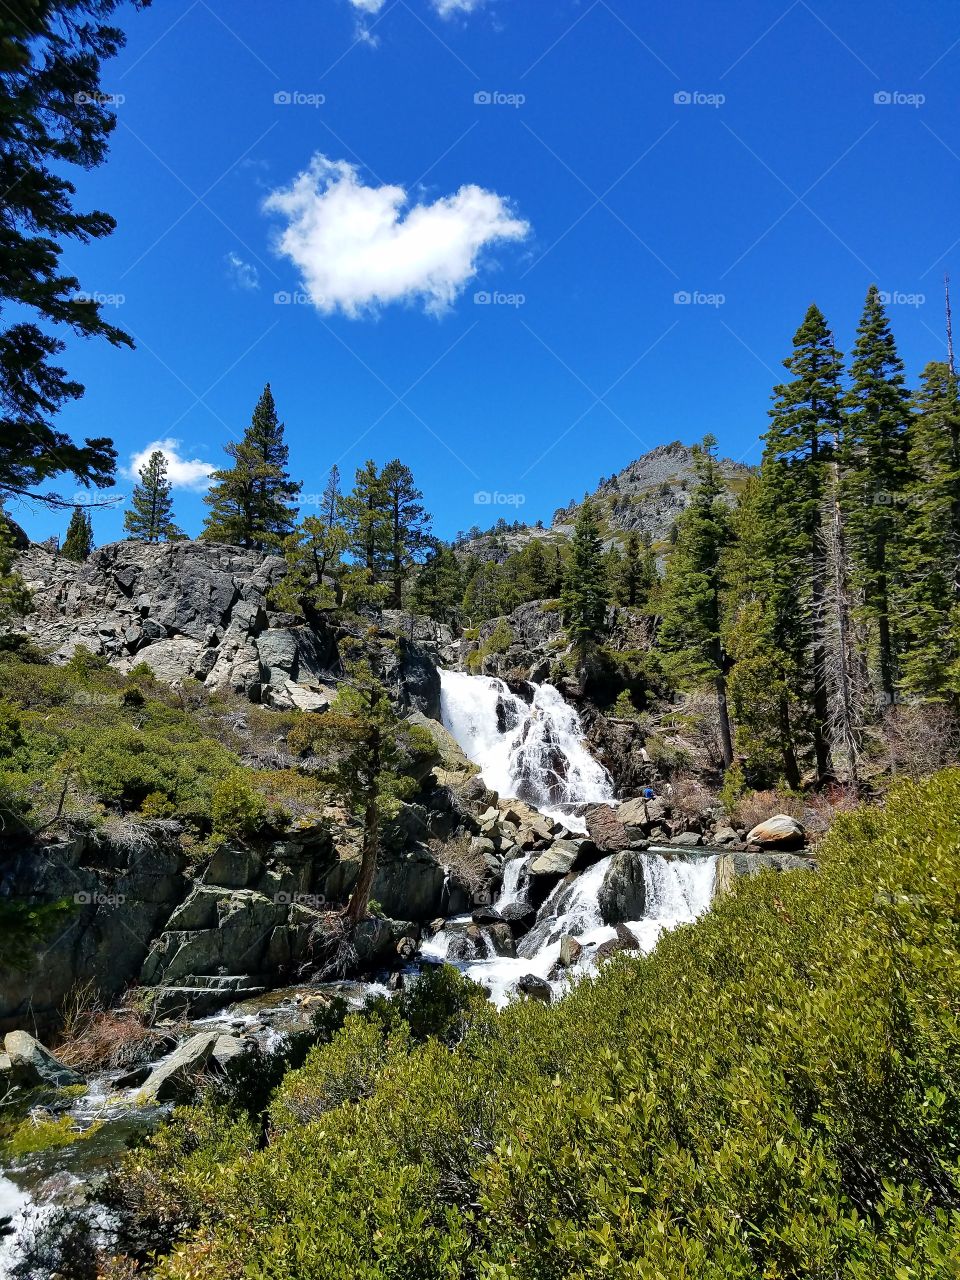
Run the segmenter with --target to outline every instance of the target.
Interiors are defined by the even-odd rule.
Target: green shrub
[[[524,1000],[500,1012],[466,1001],[452,1036],[414,1036],[415,1002],[400,1014],[353,1019],[282,1085],[270,1108],[272,1127],[263,1148],[225,1143],[222,1128],[195,1118],[190,1145],[174,1136],[133,1157],[147,1201],[160,1189],[180,1205],[189,1233],[156,1270],[166,1280],[377,1278],[645,1280],[954,1280],[960,1265],[960,770],[894,789],[885,810],[842,814],[819,850],[820,869],[744,879],[698,923],[665,936],[650,957],[617,956],[553,1008]],[[448,1007],[437,991],[425,1003]]]
[[[254,836],[264,823],[266,808],[264,797],[252,786],[248,776],[240,771],[235,771],[214,785],[211,793],[210,810],[214,838],[227,840],[234,839],[246,839]]]

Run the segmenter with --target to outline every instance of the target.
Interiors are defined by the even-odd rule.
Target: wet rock
[[[639,950],[640,946],[638,939],[628,927],[621,923],[616,926],[617,939],[620,943],[623,950]]]
[[[485,927],[485,931],[493,946],[494,950],[498,956],[513,958],[517,955],[513,934],[509,923],[502,921]]]
[[[516,985],[517,991],[531,998],[539,1000],[549,1005],[552,1001],[552,990],[549,983],[544,979],[533,974],[523,975]]]
[[[399,958],[405,963],[409,963],[415,958],[418,947],[417,941],[411,937],[402,937],[396,944],[396,952]]]
[[[780,813],[754,826],[747,836],[747,844],[769,848],[793,849],[802,847],[805,841],[805,831],[803,825],[794,818]]]
[[[579,851],[578,845],[574,842],[561,841],[554,844],[542,853],[530,863],[528,870],[529,875],[533,877],[556,876],[566,875],[573,867]]]
[[[485,905],[476,908],[472,913],[472,922],[478,925],[497,924],[502,922],[503,918],[498,910],[491,906]]]
[[[584,815],[588,832],[598,848],[605,853],[615,852],[628,849],[631,845],[631,839],[617,815],[617,811],[607,804],[588,807]]]
[[[637,851],[629,850],[616,855],[606,873],[598,894],[598,904],[604,924],[612,925],[642,918],[646,908],[646,897],[644,871],[644,855]]]
[[[677,834],[672,837],[670,842],[672,846],[683,848],[691,848],[698,847],[703,845],[703,838],[699,833],[691,831],[685,831]]]
[[[569,968],[576,964],[583,952],[583,948],[579,941],[569,935],[565,935],[560,942],[559,962],[562,967]]]
[[[529,932],[536,919],[536,910],[532,905],[522,902],[514,902],[503,907],[501,913],[502,919],[508,923],[515,938],[520,938]]]
[[[194,1091],[195,1079],[204,1071],[217,1043],[222,1037],[221,1032],[214,1031],[196,1034],[179,1046],[170,1057],[156,1067],[143,1084],[142,1093],[147,1097],[159,1101],[176,1100],[190,1097]]]
[[[9,1060],[9,1074],[13,1083],[28,1087],[45,1086],[53,1088],[63,1088],[83,1083],[84,1077],[61,1062],[35,1038],[25,1031],[18,1030],[7,1033],[4,1039],[4,1051]]]

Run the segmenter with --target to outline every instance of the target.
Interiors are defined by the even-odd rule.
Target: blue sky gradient
[[[88,392],[61,417],[70,433],[113,435],[123,464],[156,440],[175,440],[180,458],[219,465],[224,443],[242,432],[264,383],[271,381],[304,494],[319,494],[333,462],[349,477],[365,459],[399,456],[413,468],[441,536],[504,516],[536,521],[657,443],[716,434],[723,454],[756,462],[771,388],[809,301],[818,301],[847,352],[869,283],[892,294],[890,313],[912,382],[925,361],[944,357],[943,272],[953,266],[960,306],[960,13],[954,0],[850,0],[639,3],[632,0],[487,0],[441,17],[438,0],[159,0],[145,14],[125,13],[128,48],[104,73],[104,89],[122,97],[109,162],[77,180],[80,206],[106,208],[120,224],[110,240],[65,253],[85,289],[115,299],[110,315],[138,339],[135,353],[71,340],[64,361]],[[440,309],[429,289],[386,302],[275,300],[303,292],[303,269],[276,248],[287,217],[263,210],[270,193],[287,189],[317,155],[352,167],[360,196],[396,184],[409,198],[398,217],[476,187],[528,233],[481,244],[464,270],[451,267],[453,302]],[[178,522],[195,535],[203,515],[198,487],[176,490]],[[10,508],[36,538],[64,530],[65,516]],[[122,537],[122,507],[93,515],[97,542]],[[392,246],[384,272],[411,270],[404,238]],[[315,270],[338,278],[339,264],[321,254]],[[476,494],[509,495],[511,503],[475,503]]]

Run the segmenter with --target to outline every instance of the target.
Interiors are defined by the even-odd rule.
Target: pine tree
[[[891,703],[895,697],[896,659],[893,642],[890,605],[895,578],[897,555],[895,506],[907,481],[907,434],[910,421],[910,396],[904,384],[903,366],[876,285],[870,285],[857,334],[850,369],[852,385],[848,394],[844,450],[845,490],[848,528],[850,535],[853,582],[862,597],[863,615],[875,633],[879,682],[885,699]]]
[[[277,548],[294,528],[297,514],[294,502],[302,487],[290,479],[288,472],[288,448],[284,441],[284,429],[278,418],[271,389],[268,382],[255,408],[251,423],[240,442],[227,444],[226,451],[234,466],[213,472],[213,485],[204,500],[210,508],[201,536],[206,540],[262,550]]]
[[[8,625],[15,620],[29,612],[32,606],[30,594],[21,575],[15,571],[15,552],[12,535],[0,508],[0,641]]]
[[[331,760],[327,776],[362,823],[360,867],[344,917],[351,929],[366,917],[378,864],[384,823],[398,811],[397,798],[405,793],[404,765],[410,762],[412,745],[409,725],[396,712],[384,686],[363,653],[348,651],[344,663],[345,671],[335,700],[329,711],[317,720],[318,745],[323,747]]]
[[[751,478],[740,494],[732,519],[734,538],[725,565],[727,582],[722,639],[731,667],[727,684],[736,732],[736,746],[750,785],[765,788],[783,781],[791,789],[799,788],[801,779],[794,724],[799,712],[798,693],[802,683],[796,668],[796,651],[782,643],[783,614],[773,589],[778,568],[775,523],[770,507],[771,491],[762,474]]]
[[[398,458],[387,464],[382,474],[382,482],[390,523],[390,564],[391,592],[388,605],[396,610],[402,607],[404,585],[413,566],[421,561],[430,544],[430,518],[420,500],[424,495],[416,488],[412,472]]]
[[[159,450],[155,450],[139,471],[139,482],[134,488],[131,500],[131,509],[126,512],[124,518],[124,527],[132,536],[152,543],[164,538],[170,539],[182,536],[172,519],[172,486],[167,476],[167,465],[165,455]]]
[[[658,646],[664,654],[667,671],[681,688],[711,685],[716,694],[723,766],[728,769],[733,763],[732,737],[727,701],[727,676],[730,662],[723,645],[721,632],[724,583],[724,561],[732,541],[732,523],[721,474],[714,455],[715,439],[708,435],[694,453],[696,485],[687,508],[679,518],[677,543],[667,565]]]
[[[63,404],[81,397],[84,390],[55,360],[66,348],[50,327],[65,326],[74,335],[104,339],[112,345],[133,347],[129,336],[103,318],[100,302],[76,298],[81,283],[60,264],[64,242],[84,243],[110,235],[116,223],[103,211],[83,213],[74,210],[75,188],[69,177],[71,168],[88,170],[104,162],[115,118],[108,96],[100,90],[101,62],[116,55],[125,42],[123,32],[109,21],[121,0],[47,0],[43,3],[17,3],[4,6],[0,60],[0,189],[4,192],[0,223],[3,243],[0,298],[16,321],[0,333],[0,493],[26,494],[63,507],[68,503],[35,490],[60,473],[72,474],[81,485],[103,487],[113,484],[116,455],[111,439],[97,436],[78,444],[52,424]]]
[[[804,688],[796,692],[811,705],[810,725],[817,777],[824,780],[830,774],[829,713],[826,642],[827,568],[823,524],[828,469],[843,422],[841,379],[843,362],[821,311],[812,303],[793,341],[793,354],[783,363],[793,378],[775,388],[761,472],[767,492],[763,509],[767,513],[771,543],[767,561],[771,570],[769,586],[775,619],[775,643],[786,646]]]
[[[342,499],[343,519],[350,538],[351,555],[365,570],[371,583],[380,583],[386,578],[392,549],[392,524],[388,499],[384,479],[373,460],[368,460],[363,467],[356,469],[354,489]]]
[[[652,537],[647,529],[642,534],[636,530],[630,530],[627,536],[621,569],[614,588],[615,597],[620,604],[639,608],[646,604],[651,591],[658,579],[656,556],[653,550]]]
[[[579,509],[571,542],[571,549],[561,601],[561,606],[568,637],[575,655],[582,663],[597,643],[605,629],[609,594],[606,579],[602,541],[599,522],[592,501],[586,498]]]
[[[491,618],[501,616],[508,611],[506,593],[501,566],[493,560],[480,562],[468,581],[464,594],[462,605],[464,615],[473,625]]]
[[[80,562],[85,561],[89,556],[93,548],[92,522],[89,513],[80,507],[75,506],[61,551],[63,557]]]
[[[960,397],[957,380],[945,363],[931,363],[924,369],[914,403],[915,413],[911,426],[909,459],[910,481],[899,509],[901,515],[895,608],[901,650],[900,685],[905,693],[931,700],[960,699]]]
[[[459,561],[454,550],[436,541],[423,566],[417,574],[411,593],[410,606],[414,613],[423,614],[440,623],[454,624],[458,620],[465,588]]]

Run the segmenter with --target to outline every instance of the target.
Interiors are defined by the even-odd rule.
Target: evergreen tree
[[[842,361],[822,313],[813,303],[793,340],[793,353],[784,363],[792,378],[775,389],[761,472],[765,493],[758,510],[764,517],[769,545],[763,561],[768,570],[767,590],[773,610],[773,643],[785,647],[801,687],[795,691],[801,702],[809,702],[811,734],[817,778],[825,779],[830,773],[829,708],[826,641],[827,567],[823,528],[828,472],[843,421],[841,381]]]
[[[31,598],[23,579],[15,569],[15,552],[12,535],[0,509],[0,641],[11,623],[31,610]]]
[[[117,457],[110,438],[89,438],[79,445],[51,422],[63,405],[82,396],[84,388],[55,362],[66,346],[49,328],[66,327],[74,336],[104,338],[114,346],[133,346],[127,334],[104,319],[99,303],[76,298],[81,282],[63,270],[60,262],[65,240],[83,243],[110,235],[115,221],[105,212],[77,213],[73,203],[75,189],[68,174],[71,167],[88,170],[103,162],[115,120],[109,99],[100,89],[101,62],[115,55],[125,43],[122,31],[108,22],[122,0],[46,0],[42,3],[15,2],[4,7],[0,48],[0,189],[4,194],[0,217],[0,301],[9,304],[16,321],[0,333],[0,493],[28,494],[64,507],[64,500],[35,492],[57,474],[72,474],[82,486],[111,486]]]
[[[875,633],[879,682],[885,699],[892,703],[895,693],[896,655],[894,651],[890,609],[897,560],[895,507],[907,480],[907,434],[910,421],[910,395],[906,388],[902,365],[876,285],[870,285],[857,334],[850,367],[852,385],[847,397],[847,424],[845,432],[844,461],[847,522],[850,537],[853,581],[862,597],[863,615]]]
[[[479,563],[469,580],[464,593],[462,608],[466,617],[474,624],[499,616],[507,612],[505,587],[501,566],[491,559]]]
[[[593,502],[587,497],[579,509],[571,542],[571,549],[561,601],[561,607],[569,641],[576,656],[582,663],[604,631],[609,594],[606,579],[600,526]]]
[[[170,539],[182,536],[172,519],[172,486],[167,476],[167,464],[163,452],[155,449],[139,471],[139,482],[134,488],[131,500],[131,509],[126,512],[124,518],[124,527],[132,536],[152,543],[164,538]]]
[[[911,428],[909,461],[910,481],[902,501],[895,610],[898,638],[901,642],[900,683],[905,693],[931,700],[960,699],[960,398],[957,381],[945,363],[931,363],[924,369],[914,404],[915,412]]]
[[[61,551],[62,555],[69,559],[80,562],[85,561],[89,556],[93,548],[92,522],[89,513],[79,506],[74,508],[67,532]]]
[[[440,623],[454,624],[458,619],[465,588],[460,564],[454,551],[436,540],[415,580],[411,592],[410,607],[414,613],[423,614]]]
[[[724,561],[733,538],[730,510],[725,500],[723,479],[714,456],[715,441],[709,434],[694,454],[696,485],[689,505],[679,517],[677,543],[667,565],[658,645],[665,655],[665,667],[680,688],[710,684],[716,692],[723,768],[733,765],[733,752],[726,684],[729,662],[721,636]]]
[[[409,789],[409,779],[402,773],[412,754],[411,728],[396,712],[384,686],[363,654],[347,651],[344,674],[335,700],[328,712],[318,718],[318,738],[331,760],[327,775],[339,796],[343,796],[362,824],[361,858],[357,877],[344,917],[351,929],[366,917],[379,858],[383,824],[397,813],[398,801]]]
[[[632,529],[627,536],[621,569],[614,587],[615,596],[618,603],[631,607],[641,607],[646,604],[650,594],[658,579],[656,559],[650,532],[645,529],[642,534]]]
[[[396,458],[386,465],[382,474],[382,482],[390,526],[390,607],[397,609],[402,607],[404,586],[412,566],[418,564],[431,544],[430,533],[430,518],[420,500],[424,495],[416,488],[411,470]]]
[[[779,641],[784,616],[772,591],[776,563],[772,513],[769,509],[770,489],[761,475],[751,478],[741,493],[732,517],[734,538],[726,563],[727,590],[722,638],[731,666],[727,687],[736,730],[737,751],[751,786],[768,787],[782,781],[793,790],[800,786],[801,779],[794,725],[799,713],[798,691],[802,683],[796,668],[795,653]]]
[[[384,479],[373,460],[369,460],[356,471],[354,488],[342,501],[343,519],[349,535],[351,555],[366,571],[371,583],[379,583],[386,577],[393,545],[391,513]]]
[[[278,418],[271,388],[267,384],[255,408],[251,423],[240,442],[227,444],[225,451],[233,462],[233,466],[213,472],[213,485],[204,499],[210,509],[201,536],[206,540],[262,550],[278,547],[294,528],[296,517],[294,502],[302,486],[291,481],[287,470],[288,448],[284,441],[284,429]]]

